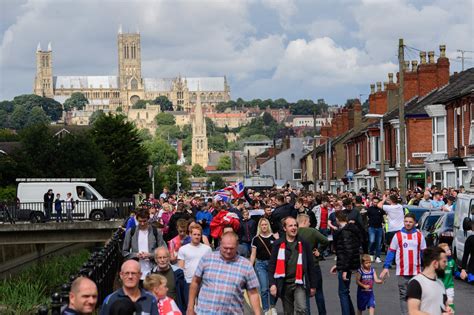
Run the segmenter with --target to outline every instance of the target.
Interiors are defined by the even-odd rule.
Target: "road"
[[[395,274],[395,270],[391,268],[390,272],[391,276],[386,280],[384,284],[375,285],[376,314],[393,315],[400,315],[399,299],[397,281]],[[335,261],[331,258],[335,256],[330,256],[328,260],[320,262],[323,275],[323,284],[326,306],[327,314],[330,315],[340,314],[340,307],[337,286],[337,276],[329,273],[330,268],[334,265]],[[474,314],[474,286],[455,279],[455,300],[456,314],[463,315],[469,315]],[[356,309],[356,293],[357,289],[354,276],[351,277],[351,298]],[[314,298],[311,298],[311,314],[318,314]],[[373,265],[379,275],[382,269],[382,264],[374,264]],[[277,304],[278,314],[284,314],[280,300]],[[245,312],[249,314],[252,312]]]

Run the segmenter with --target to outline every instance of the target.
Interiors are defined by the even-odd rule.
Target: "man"
[[[285,202],[285,196],[280,194],[275,197],[275,202],[276,206],[272,214],[273,219],[274,219],[278,226],[278,230],[274,231],[275,232],[279,232],[280,236],[283,236],[285,233],[282,225],[280,221],[289,216],[296,218],[296,212],[294,208],[289,204]]]
[[[383,233],[384,211],[376,206],[380,200],[377,196],[374,196],[370,205],[367,210],[368,223],[369,239],[369,254],[373,262],[375,256],[375,263],[381,263],[381,244]]]
[[[402,229],[404,225],[404,210],[401,204],[400,204],[397,196],[393,194],[387,198],[387,194],[384,194],[383,199],[376,205],[380,208],[387,214],[388,218],[388,227],[386,236],[386,240],[387,244],[390,244],[394,234]],[[389,204],[385,205],[387,199]]]
[[[331,273],[337,273],[338,277],[338,292],[341,308],[341,313],[344,315],[355,315],[354,307],[351,300],[350,293],[350,280],[352,271],[357,269],[360,265],[360,256],[359,252],[361,244],[361,237],[359,228],[351,221],[348,221],[347,213],[343,211],[337,211],[335,215],[338,227],[340,228],[334,233],[334,246],[336,250],[336,266],[331,267]]]
[[[446,291],[443,282],[436,276],[442,275],[447,264],[447,258],[443,249],[438,247],[429,247],[423,253],[423,264],[424,268],[422,272],[416,276],[408,283],[407,292],[407,297],[408,311],[410,315],[423,314],[437,315],[446,314],[454,314],[446,302],[447,300]]]
[[[162,192],[159,196],[160,200],[162,197],[165,201],[169,198],[168,197],[169,192],[167,187],[164,187]]]
[[[191,242],[181,247],[178,252],[178,265],[184,272],[186,283],[189,284],[191,283],[196,269],[202,257],[212,252],[212,250],[210,246],[201,243],[202,235],[202,227],[199,225],[194,225],[190,228],[191,238]]]
[[[445,204],[440,193],[441,192],[435,192],[433,195],[433,200],[431,200],[431,204],[433,209],[441,209]]]
[[[319,265],[320,253],[322,253],[329,243],[328,239],[316,229],[310,227],[310,217],[305,214],[299,214],[297,218],[298,227],[298,235],[309,244],[312,250],[313,254],[313,265],[309,268],[313,268],[316,275],[316,292],[315,297],[319,315],[325,315],[326,313],[325,302],[324,298],[322,276],[321,269]],[[307,314],[310,314],[310,300],[308,295],[307,300]]]
[[[315,228],[317,224],[316,217],[315,213],[312,211],[304,207],[304,199],[302,198],[297,198],[294,205],[294,209],[296,210],[297,215],[301,214],[305,214],[309,216],[310,222],[310,227]]]
[[[423,196],[423,198],[419,201],[418,206],[424,208],[431,209],[432,207],[430,196],[431,198],[431,196],[429,191],[424,191]]]
[[[384,279],[386,275],[389,275],[389,269],[394,257],[396,264],[396,273],[398,280],[401,313],[404,315],[408,314],[406,299],[407,284],[412,278],[421,272],[421,254],[426,248],[426,243],[422,233],[415,228],[416,216],[412,213],[407,213],[404,218],[404,227],[393,236],[384,265],[384,268],[380,275],[380,279]]]
[[[111,307],[116,302],[123,299],[128,299],[135,303],[136,310],[136,314],[141,314],[158,315],[157,302],[156,298],[149,292],[139,287],[139,281],[142,274],[140,268],[140,264],[135,260],[131,259],[124,262],[122,265],[120,273],[120,278],[123,284],[123,286],[105,298],[99,315],[109,315]]]
[[[282,224],[285,234],[274,243],[268,268],[270,289],[270,294],[276,297],[280,297],[283,303],[283,307],[285,314],[306,314],[307,308],[306,302],[307,296],[314,296],[316,292],[316,283],[317,277],[314,268],[311,268],[314,263],[312,251],[310,245],[298,235],[298,224],[294,217],[287,217],[282,220]]]
[[[153,254],[152,254],[157,247],[165,245],[161,232],[149,224],[149,216],[147,210],[142,210],[137,213],[136,217],[138,222],[138,229],[132,228],[126,231],[123,246],[123,256],[127,259],[137,259],[140,264],[142,273],[141,280],[150,272],[153,266],[152,262]]]
[[[360,199],[359,207],[354,207],[352,203],[352,198],[344,198],[343,201],[344,211],[347,216],[348,222],[353,223],[359,230],[361,238],[360,239],[362,248],[364,254],[368,253],[368,237],[366,229],[360,211],[362,208],[361,204],[362,200]],[[361,198],[359,195],[355,197]]]
[[[79,315],[92,314],[95,310],[97,302],[98,293],[96,284],[91,280],[85,277],[78,277],[72,282],[71,287],[69,294],[69,303],[67,307],[61,314],[64,315]]]
[[[243,314],[244,300],[243,290],[246,289],[254,314],[261,315],[260,302],[260,298],[258,290],[259,284],[254,270],[249,261],[241,256],[237,255],[238,237],[234,232],[228,232],[222,235],[220,243],[220,250],[211,253],[203,257],[199,263],[190,287],[187,315],[202,314],[220,314],[224,315],[239,314]],[[197,305],[195,309],[196,297],[197,299]]]
[[[151,273],[162,274],[167,280],[167,285],[168,291],[167,295],[174,300],[182,312],[184,314],[185,314],[188,302],[188,290],[187,285],[185,279],[183,270],[177,266],[170,264],[170,253],[166,247],[158,247],[155,251],[155,258],[156,266],[152,269]]]
[[[51,219],[51,215],[53,206],[54,198],[54,194],[52,189],[48,189],[48,190],[44,195],[44,204],[45,216],[45,220],[48,221]]]

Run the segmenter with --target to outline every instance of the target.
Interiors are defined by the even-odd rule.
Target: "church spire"
[[[198,164],[205,168],[208,164],[208,141],[207,136],[206,123],[201,102],[199,82],[198,83],[196,103],[194,109],[194,113],[192,123],[192,129],[193,133],[192,138],[192,164]]]
[[[39,42],[37,46],[37,47],[36,51],[39,52],[41,51],[41,43]]]

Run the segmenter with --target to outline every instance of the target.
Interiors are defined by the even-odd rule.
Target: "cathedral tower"
[[[144,93],[141,70],[141,54],[140,35],[138,31],[135,33],[122,33],[122,28],[120,25],[118,32],[118,71],[119,75],[118,80],[118,85],[121,92],[122,105],[132,105],[141,98],[144,98]]]
[[[34,93],[40,96],[52,98],[54,96],[53,89],[52,61],[52,52],[51,43],[49,43],[47,51],[42,51],[40,43],[38,43],[36,54],[36,71]]]
[[[194,109],[194,113],[192,123],[192,165],[198,164],[205,168],[208,164],[208,141],[206,133],[206,122],[204,117],[201,103],[199,87],[198,88],[196,105]]]

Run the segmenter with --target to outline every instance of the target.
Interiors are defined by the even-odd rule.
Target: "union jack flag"
[[[232,193],[232,196],[235,200],[244,196],[244,186],[243,182],[237,182],[237,183],[231,186],[224,188],[224,190],[229,191]]]
[[[229,202],[231,201],[231,197],[228,191],[222,189],[215,192],[213,193],[215,194],[214,199],[216,201],[220,201]]]

